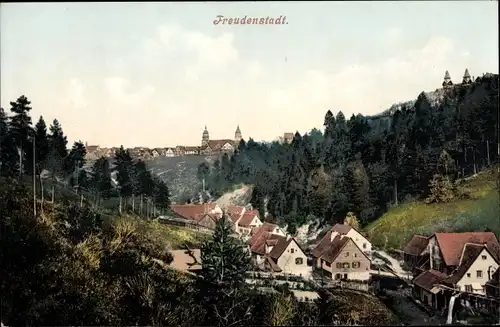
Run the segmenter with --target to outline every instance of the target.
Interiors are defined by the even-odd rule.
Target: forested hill
[[[436,189],[459,178],[473,174],[498,161],[496,152],[498,139],[496,128],[498,124],[498,75],[489,74],[468,86],[456,86],[452,89],[440,90],[439,102],[422,92],[415,101],[407,102],[384,115],[390,117],[387,128],[376,128],[373,117],[353,116],[347,119],[341,111],[335,115],[328,110],[324,119],[324,134],[315,129],[306,135],[295,134],[292,144],[265,144],[254,142],[251,138],[247,143],[242,142],[234,156],[224,156],[209,167],[205,164],[200,165],[198,176],[206,180],[208,186],[214,194],[221,193],[237,183],[253,184],[254,188],[251,203],[263,213],[269,212],[268,219],[297,226],[313,215],[329,223],[343,220],[347,212],[354,212],[363,224],[376,219],[391,206],[410,199],[427,199],[431,201],[441,201]],[[457,197],[466,197],[468,192],[452,188]]]

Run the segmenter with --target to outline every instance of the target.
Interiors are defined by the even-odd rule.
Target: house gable
[[[474,256],[476,258],[464,258],[460,265],[466,265],[463,269],[463,273],[457,278],[456,285],[460,287],[461,290],[465,290],[465,285],[471,285],[473,292],[483,292],[483,287],[489,280],[489,276],[491,276],[500,265],[498,261],[488,249],[487,247],[481,247],[481,251],[475,251]],[[460,272],[460,268],[459,266],[458,272]],[[471,261],[468,264],[467,260]],[[472,252],[471,250],[466,252]]]
[[[349,232],[346,235],[352,239],[356,244],[358,247],[364,251],[371,251],[371,242],[363,235],[360,232],[353,228],[351,228]]]
[[[283,250],[275,260],[280,268],[285,273],[306,277],[311,274],[312,268],[307,265],[307,256],[295,239],[290,237],[286,242],[287,243]],[[272,250],[271,256],[274,254]]]

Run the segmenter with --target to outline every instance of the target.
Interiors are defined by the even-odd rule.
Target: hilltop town
[[[223,154],[225,153],[229,154],[233,153],[243,139],[241,131],[239,126],[236,128],[233,139],[211,139],[206,125],[202,135],[200,146],[190,146],[178,145],[174,147],[155,148],[141,147],[127,148],[132,157],[137,159],[148,160],[159,157],[172,157],[198,155],[202,155],[206,156]],[[85,158],[90,161],[96,160],[100,157],[110,158],[114,156],[119,147],[115,147],[107,148],[96,145],[89,145],[86,143],[85,145],[87,153]],[[291,143],[294,133],[284,133],[283,137],[278,138],[279,142],[284,143]]]

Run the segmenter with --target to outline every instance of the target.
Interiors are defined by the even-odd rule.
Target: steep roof
[[[423,272],[419,275],[413,280],[413,284],[418,286],[428,291],[431,291],[434,286],[444,280],[447,276],[447,275],[436,270],[429,270]]]
[[[97,145],[89,145],[91,146],[86,146],[86,149],[87,153],[91,153],[94,152],[99,149],[99,146]]]
[[[333,231],[338,233],[341,234],[345,235],[353,228],[349,225],[345,224],[335,224],[332,229]]]
[[[320,258],[326,251],[330,245],[331,241],[331,238],[332,230],[330,230],[326,232],[326,233],[322,238],[318,244],[316,245],[312,251],[312,255],[317,258]]]
[[[256,210],[253,210],[249,211],[245,211],[243,215],[239,221],[238,220],[238,225],[244,227],[249,227],[255,217],[258,217],[258,211]]]
[[[205,204],[197,204],[175,205],[171,205],[170,208],[172,212],[181,217],[186,219],[195,220],[199,215],[203,215],[204,213],[208,213],[216,208],[216,203],[207,203]]]
[[[467,68],[465,70],[464,76],[462,77],[466,78],[470,78],[471,77]]]
[[[428,238],[424,236],[418,235],[414,235],[410,241],[405,247],[403,251],[404,253],[415,256],[419,256],[424,251],[428,244]]]
[[[344,247],[350,242],[354,243],[351,238],[341,235],[337,235],[330,244],[330,245],[327,250],[323,253],[322,258],[326,261],[330,263],[334,262],[341,252]]]
[[[245,207],[241,206],[228,206],[226,209],[226,211],[228,215],[233,222],[234,223],[239,219],[245,210]]]
[[[467,233],[436,233],[434,235],[442,253],[444,262],[448,266],[458,266],[462,252],[466,243],[479,244],[481,245],[486,244],[492,254],[500,253],[500,245],[494,233],[490,232],[469,232]]]
[[[209,140],[208,145],[206,145],[212,149],[212,150],[216,150],[221,149],[224,145],[228,143],[234,146],[234,140],[226,139],[221,139],[219,140]]]
[[[266,254],[266,241],[271,240],[277,240],[277,243],[275,247],[279,245],[279,243],[285,241],[286,243],[286,237],[268,232],[264,231],[259,232],[256,238],[252,237],[250,245],[250,248],[251,252],[256,253],[262,255]]]
[[[461,280],[468,270],[476,260],[482,251],[488,248],[483,245],[473,244],[467,243],[464,247],[457,269],[453,272],[451,276],[446,279],[446,283],[447,282],[454,284]]]
[[[445,80],[450,79],[450,75],[448,71],[446,70],[444,78]]]
[[[365,235],[359,230],[358,229],[347,224],[335,224],[332,229],[333,231],[343,235],[347,235],[351,230],[355,230],[355,231],[366,239]]]
[[[296,242],[295,241],[291,236],[288,240],[286,237],[282,237],[278,239],[277,240],[276,245],[274,245],[268,256],[276,260],[280,258],[283,253],[292,242]]]

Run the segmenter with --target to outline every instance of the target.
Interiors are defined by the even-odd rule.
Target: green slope
[[[496,182],[498,178],[498,174],[495,168],[480,173],[464,182],[464,186],[470,189],[473,199],[465,200],[460,200],[448,203],[428,204],[418,201],[405,203],[397,207],[392,208],[380,218],[366,227],[368,233],[373,244],[378,247],[389,249],[402,249],[415,233],[429,236],[436,232],[447,232],[480,231],[490,230],[500,235],[499,197]]]

